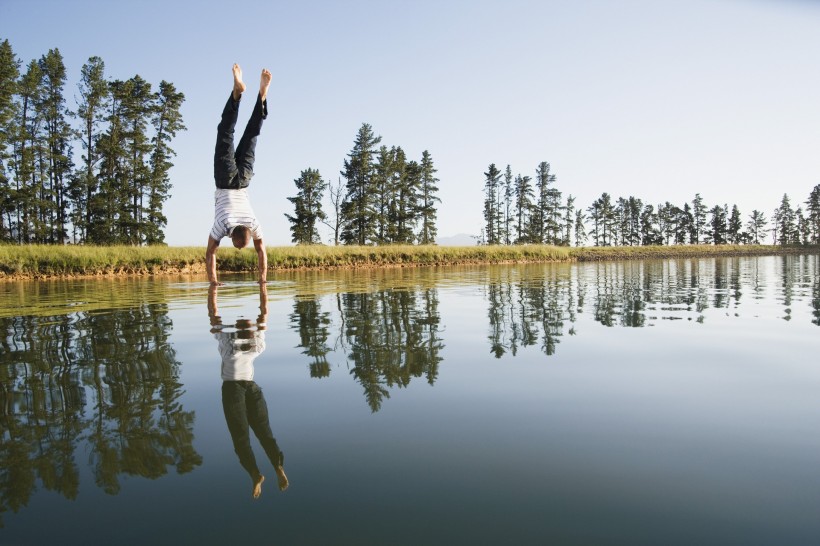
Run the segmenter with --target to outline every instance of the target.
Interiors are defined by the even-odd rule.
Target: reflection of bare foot
[[[260,83],[260,89],[259,94],[262,100],[266,100],[266,95],[272,79],[272,75],[270,71],[266,69],[263,69],[261,74]]]
[[[288,488],[289,484],[288,478],[285,474],[283,467],[274,467],[278,478],[278,483],[280,491],[284,491]]]
[[[256,499],[260,497],[262,490],[262,484],[266,478],[260,474],[257,480],[254,484],[253,491],[253,498]]]
[[[232,68],[233,75],[234,79],[233,96],[234,100],[239,100],[242,94],[245,90],[246,86],[242,80],[242,72],[240,67],[238,64],[234,64]]]

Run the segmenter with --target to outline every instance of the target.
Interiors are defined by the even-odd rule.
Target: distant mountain
[[[436,239],[436,243],[440,246],[475,246],[477,242],[475,237],[470,235],[461,233],[453,236],[439,237]]]

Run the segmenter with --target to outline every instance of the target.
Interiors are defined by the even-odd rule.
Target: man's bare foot
[[[232,68],[233,75],[234,79],[233,96],[234,100],[238,101],[245,90],[246,86],[242,80],[242,70],[238,64],[234,64]]]
[[[289,482],[287,477],[282,467],[275,467],[275,471],[277,475],[278,479],[278,484],[280,491],[284,491],[289,487]]]
[[[257,480],[253,486],[253,498],[256,499],[260,497],[262,490],[262,484],[266,478],[260,474]]]
[[[260,89],[259,94],[262,100],[266,100],[266,95],[272,79],[272,75],[270,71],[266,69],[263,69],[261,74],[260,83]]]

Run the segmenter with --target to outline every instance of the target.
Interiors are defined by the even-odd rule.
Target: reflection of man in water
[[[253,361],[265,350],[265,335],[267,311],[267,287],[263,283],[260,287],[260,314],[255,324],[247,319],[238,319],[234,325],[235,331],[230,331],[223,325],[217,309],[217,287],[212,284],[209,290],[208,306],[212,332],[219,342],[219,350],[222,361],[221,373],[223,382],[222,389],[222,400],[225,417],[235,450],[243,467],[250,475],[253,485],[253,498],[261,496],[261,486],[265,479],[258,467],[250,443],[249,429],[253,430],[273,466],[278,478],[279,490],[284,491],[289,484],[283,468],[284,457],[271,431],[267,407],[261,388],[253,381],[254,370]]]

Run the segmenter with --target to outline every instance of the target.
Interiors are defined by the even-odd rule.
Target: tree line
[[[622,246],[696,244],[762,244],[769,233],[775,245],[820,245],[820,185],[815,186],[803,206],[793,207],[788,195],[784,194],[779,206],[775,208],[769,220],[762,211],[754,210],[745,220],[736,205],[721,204],[708,207],[698,192],[691,201],[678,206],[667,201],[656,206],[633,196],[614,198],[606,191],[586,209],[575,206],[575,197],[570,195],[564,200],[556,185],[556,178],[548,162],[541,162],[536,168],[534,181],[530,176],[513,175],[509,164],[503,173],[492,163],[484,174],[484,226],[478,242],[493,245],[528,244],[549,244],[561,246],[583,246],[589,241],[595,246]]]
[[[67,71],[60,51],[55,48],[23,67],[7,39],[0,43],[0,241],[20,243],[162,244],[167,220],[162,210],[171,188],[169,173],[175,153],[169,144],[178,132],[185,129],[180,111],[185,96],[164,79],[155,90],[150,82],[137,75],[125,80],[106,78],[103,59],[93,56],[83,65],[75,97],[76,109],[71,110],[65,100]],[[81,149],[80,159],[76,161],[75,149]]]
[[[333,185],[323,179],[318,170],[309,168],[302,171],[299,178],[294,181],[298,191],[296,196],[287,198],[294,204],[294,214],[285,214],[291,224],[292,242],[299,244],[314,244],[320,242],[318,227],[321,222],[332,230],[334,244],[359,245],[386,244],[434,244],[437,233],[438,179],[431,154],[426,149],[419,160],[409,159],[402,147],[381,145],[381,136],[376,136],[369,124],[363,123],[356,136],[353,146],[344,163],[344,168],[337,183]],[[330,216],[322,209],[322,202],[327,190],[332,210]]]

